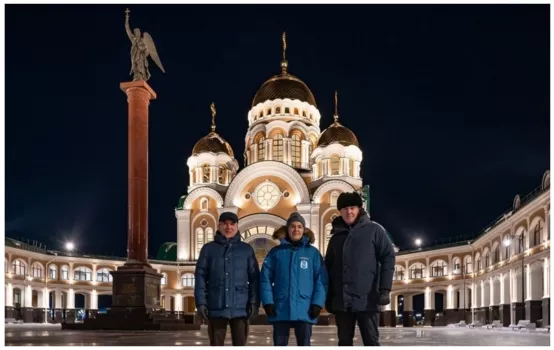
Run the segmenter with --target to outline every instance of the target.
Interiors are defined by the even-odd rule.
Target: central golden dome
[[[192,154],[195,155],[201,153],[207,152],[220,153],[224,153],[228,154],[232,158],[234,158],[234,154],[232,149],[230,145],[221,137],[217,133],[212,131],[206,136],[202,138],[197,142],[193,148]]]
[[[269,100],[284,99],[299,100],[303,102],[306,102],[317,108],[315,99],[312,93],[306,84],[298,78],[288,73],[282,73],[277,75],[264,82],[256,94],[252,103],[252,107],[258,104]]]

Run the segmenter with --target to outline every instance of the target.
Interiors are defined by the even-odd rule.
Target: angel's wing
[[[157,53],[155,45],[153,40],[149,33],[145,32],[144,32],[143,36],[144,42],[148,52],[152,59],[161,70],[165,73],[165,71]]]

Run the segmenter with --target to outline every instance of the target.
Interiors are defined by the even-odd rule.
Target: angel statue
[[[132,65],[130,75],[133,74],[133,81],[142,80],[147,81],[151,76],[148,66],[149,66],[147,58],[150,56],[153,61],[154,61],[161,71],[166,73],[160,60],[153,40],[149,33],[145,32],[141,38],[141,33],[139,28],[135,28],[133,33],[131,31],[129,21],[129,16],[130,10],[126,8],[126,19],[125,26],[127,34],[132,43],[131,54],[131,59]]]

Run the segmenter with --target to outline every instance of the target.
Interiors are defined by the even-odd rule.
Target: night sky
[[[280,70],[282,31],[286,31],[289,72],[304,80],[314,94],[322,117],[321,130],[332,122],[334,89],[338,89],[340,121],[356,133],[363,153],[362,177],[371,187],[371,217],[385,226],[400,247],[410,247],[415,237],[421,237],[426,245],[443,238],[476,234],[511,206],[515,194],[525,195],[539,185],[544,171],[549,168],[549,63],[549,5],[203,5],[131,5],[131,25],[152,34],[167,74],[163,75],[151,62],[151,85],[159,97],[150,107],[149,249],[152,256],[163,242],[176,240],[175,206],[189,183],[186,162],[196,141],[210,132],[211,116],[209,106],[213,100],[217,106],[216,129],[232,146],[241,168],[248,109],[260,84]],[[37,240],[56,250],[65,239],[75,240],[80,251],[125,256],[127,224],[127,103],[118,83],[129,80],[131,45],[124,30],[124,5],[6,5],[6,236]]]

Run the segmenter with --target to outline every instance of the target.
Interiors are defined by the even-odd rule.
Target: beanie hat
[[[340,210],[346,207],[353,206],[357,206],[361,208],[363,205],[362,199],[360,195],[356,192],[344,192],[339,195],[339,196],[337,200],[337,209]]]
[[[239,222],[238,221],[238,219],[237,215],[231,212],[224,212],[220,215],[219,220],[219,222],[224,222],[222,221],[230,220],[235,223]]]
[[[304,218],[297,212],[293,212],[288,219],[286,224],[287,228],[294,222],[299,222],[304,226],[302,227],[306,228],[306,226]]]

